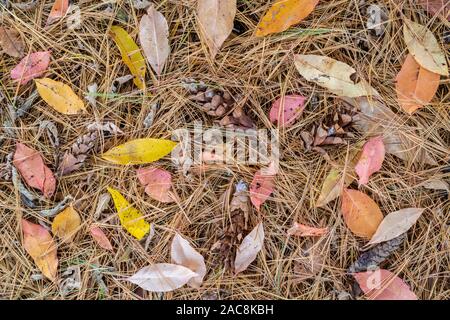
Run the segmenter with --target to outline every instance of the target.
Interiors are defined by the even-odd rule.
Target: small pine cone
[[[78,138],[76,142],[72,145],[71,152],[66,152],[63,156],[60,163],[58,170],[60,175],[65,175],[70,173],[78,169],[82,166],[84,162],[87,158],[89,152],[94,148],[98,135],[97,131],[92,131]]]

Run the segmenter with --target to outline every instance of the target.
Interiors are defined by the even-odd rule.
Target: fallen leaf
[[[281,32],[286,30],[293,25],[297,24],[307,17],[314,9],[320,0],[277,0],[262,18],[257,26],[256,35],[258,37],[264,36],[275,33]]]
[[[153,292],[165,292],[172,291],[183,286],[193,278],[198,276],[195,272],[183,266],[179,265],[164,263],[160,263],[149,266],[140,269],[137,273],[126,279],[130,282],[133,283],[146,290]]]
[[[46,25],[47,26],[64,17],[66,14],[69,7],[69,0],[55,0],[47,20]]]
[[[417,296],[411,290],[405,282],[390,271],[383,269],[358,273],[353,274],[361,289],[370,300],[418,300]]]
[[[314,277],[319,274],[325,265],[326,257],[326,247],[325,249],[326,242],[322,238],[316,241],[312,239],[307,241],[300,247],[300,251],[297,258],[294,261],[294,273],[296,281],[303,281]]]
[[[422,186],[427,189],[434,190],[444,190],[448,192],[450,192],[450,189],[449,184],[442,180],[429,180],[422,183]]]
[[[363,185],[367,184],[371,175],[376,172],[380,170],[385,157],[385,149],[382,136],[378,136],[376,137],[370,138],[364,146],[362,152],[360,159],[355,167],[355,171],[359,177],[359,184]]]
[[[396,84],[397,100],[399,104],[407,113],[411,114],[431,101],[435,94],[439,86],[440,75],[429,71],[419,65],[411,54],[409,54],[396,78]]]
[[[132,235],[137,239],[140,240],[148,233],[150,229],[150,225],[144,218],[143,214],[132,206],[121,194],[120,192],[112,188],[108,187],[108,191],[111,195],[115,205],[122,226]]]
[[[14,154],[13,163],[20,173],[23,178],[30,187],[38,189],[43,193],[46,198],[50,198],[54,194],[56,187],[56,181],[52,172],[45,164],[40,154],[36,151],[28,147],[21,143],[17,143],[16,150]]]
[[[170,153],[177,144],[177,143],[170,140],[146,138],[129,141],[121,145],[112,148],[102,155],[102,158],[110,162],[123,165],[136,164],[144,164],[156,161]]]
[[[13,57],[18,58],[22,57],[24,54],[25,46],[19,33],[19,32],[14,29],[2,27],[0,27],[0,45],[5,53]]]
[[[214,58],[225,41],[231,33],[233,29],[234,19],[237,11],[236,0],[199,0],[197,6],[197,17],[203,40],[204,40],[210,51],[212,58]]]
[[[318,228],[309,226],[295,222],[294,221],[294,225],[287,231],[288,235],[293,236],[307,237],[312,236],[312,237],[321,236],[329,232],[327,227],[323,228]]]
[[[262,248],[264,243],[264,233],[263,224],[261,221],[243,240],[236,252],[236,256],[234,264],[234,269],[235,275],[247,269],[248,266],[255,260],[257,255]]]
[[[130,35],[122,28],[118,26],[111,26],[111,32],[112,36],[121,53],[122,59],[127,66],[134,77],[133,81],[136,86],[140,89],[144,89],[145,85],[145,79],[146,67],[145,60],[141,53],[139,48],[134,41]]]
[[[70,87],[63,83],[47,78],[37,79],[35,81],[39,93],[42,99],[48,103],[52,107],[57,111],[63,114],[71,115],[76,114],[82,111],[86,110],[83,102],[73,91]]]
[[[298,116],[300,116],[303,111],[305,107],[305,102],[306,98],[300,95],[287,95],[289,96],[284,96],[276,100],[273,104],[270,111],[269,118],[272,123],[278,123],[282,127],[287,127],[291,126]]]
[[[260,207],[270,196],[273,193],[275,185],[275,175],[265,172],[265,175],[262,168],[256,172],[253,178],[252,182],[250,186],[250,199],[252,203],[259,212]]]
[[[23,85],[27,83],[31,80],[44,74],[47,69],[50,62],[51,52],[49,51],[38,52],[32,53],[24,57],[17,66],[14,67],[11,71],[11,78],[14,80],[18,80],[20,85]]]
[[[190,245],[188,241],[183,238],[177,233],[175,235],[171,245],[171,256],[172,262],[176,264],[181,265],[191,270],[198,275],[189,280],[188,285],[195,288],[200,288],[203,281],[203,279],[206,274],[206,267],[203,256],[199,253]]]
[[[418,0],[419,4],[427,11],[433,15],[440,14],[446,19],[450,22],[450,2],[447,0]]]
[[[38,267],[44,276],[55,282],[58,265],[57,249],[53,240],[49,232],[44,227],[30,222],[22,218],[23,245],[28,254],[32,257]]]
[[[353,97],[379,95],[367,82],[361,79],[361,82],[355,83],[350,77],[356,74],[356,70],[344,63],[325,56],[313,55],[295,55],[294,59],[295,65],[298,71],[306,80],[311,81],[329,90],[337,96]]]
[[[169,193],[172,187],[172,178],[171,173],[165,170],[157,168],[149,167],[144,168],[137,169],[137,176],[139,180],[145,187],[145,192],[152,198],[161,202],[168,203],[175,201]]]
[[[344,189],[342,197],[342,208],[341,208],[345,222],[348,227],[355,235],[368,238],[372,237],[383,219],[383,215],[377,204],[368,196],[360,191],[348,189]]]
[[[447,77],[449,74],[445,56],[432,32],[426,28],[426,27],[412,21],[405,19],[403,30],[404,39],[410,53],[415,59],[417,63],[427,70]]]
[[[72,242],[75,234],[78,230],[81,224],[81,219],[79,215],[71,205],[61,212],[57,214],[53,221],[52,226],[52,230],[53,234],[57,236],[63,240],[66,241]]]
[[[113,251],[113,248],[109,240],[105,234],[102,229],[97,226],[91,226],[90,231],[91,234],[93,238],[97,243],[99,246],[107,250],[112,251]]]
[[[354,180],[352,176],[347,173],[343,182],[343,171],[335,168],[332,168],[325,179],[322,186],[321,192],[316,203],[316,207],[321,207],[333,200],[339,197],[342,191],[342,189],[350,185]]]
[[[168,40],[169,33],[167,21],[163,15],[155,9],[152,3],[146,12],[148,13],[141,18],[139,29],[139,39],[145,55],[153,70],[159,75],[162,73],[165,64],[170,52],[169,39]]]
[[[367,245],[370,245],[391,240],[408,231],[416,222],[423,213],[425,209],[417,208],[406,208],[391,213],[386,216],[380,224],[377,229],[375,233]]]

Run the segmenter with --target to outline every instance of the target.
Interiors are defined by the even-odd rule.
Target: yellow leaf
[[[85,106],[83,102],[73,91],[70,87],[63,83],[47,78],[40,79],[35,79],[36,86],[39,93],[42,98],[46,102],[57,111],[61,113],[70,115],[79,113],[80,111],[85,110]]]
[[[79,215],[71,205],[58,214],[54,219],[52,225],[52,230],[53,234],[64,240],[71,242],[75,234],[78,230],[81,224],[81,220]]]
[[[149,232],[150,228],[150,224],[144,220],[143,215],[140,211],[131,206],[131,204],[122,196],[120,192],[112,188],[108,187],[107,189],[111,195],[118,213],[120,221],[123,227],[132,235],[139,240],[140,240]]]
[[[139,89],[144,89],[145,83],[146,64],[144,58],[141,53],[139,48],[129,34],[122,28],[118,26],[112,26],[111,31],[113,39],[117,45],[121,54],[122,58],[124,62],[128,67],[133,76],[136,77],[132,80]]]
[[[257,37],[266,36],[266,35],[280,32],[287,30],[291,26],[297,24],[307,17],[315,8],[319,1],[320,0],[278,0],[268,11],[258,24],[256,34]]]
[[[147,138],[132,140],[111,149],[102,155],[102,158],[113,163],[125,165],[132,164],[143,164],[150,163],[159,159],[170,153],[177,143],[170,140]]]

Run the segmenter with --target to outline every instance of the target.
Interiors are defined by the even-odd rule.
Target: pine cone
[[[65,175],[77,170],[82,166],[88,155],[88,152],[92,150],[98,137],[97,131],[93,131],[86,134],[78,138],[76,142],[72,146],[70,152],[66,151],[62,158],[59,166],[58,171],[61,175]]]

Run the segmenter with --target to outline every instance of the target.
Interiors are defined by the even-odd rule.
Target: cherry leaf
[[[361,156],[356,166],[355,165],[355,170],[359,177],[359,184],[363,185],[367,184],[371,175],[376,172],[380,170],[385,157],[385,147],[381,135],[376,137],[370,138],[363,148]]]
[[[259,212],[261,204],[265,202],[270,196],[274,190],[275,183],[274,182],[275,175],[274,172],[268,172],[268,170],[261,169],[256,172],[253,178],[253,180],[250,186],[250,198],[252,203]]]
[[[174,202],[174,200],[170,194],[172,186],[172,180],[171,173],[165,170],[157,168],[151,167],[145,167],[137,170],[137,175],[139,180],[145,187],[145,192],[152,198],[161,202],[167,203]]]
[[[109,240],[105,234],[102,229],[96,226],[92,226],[90,229],[90,232],[93,238],[97,243],[99,246],[107,250],[112,251],[113,251],[113,248]]]
[[[19,63],[16,67],[11,70],[11,78],[14,80],[18,80],[20,85],[24,85],[33,79],[39,77],[44,74],[47,69],[50,62],[51,52],[49,51],[38,52],[32,53],[24,57]]]
[[[287,95],[289,96],[284,96],[276,100],[273,104],[270,111],[269,118],[272,123],[278,123],[282,127],[287,127],[291,126],[304,110],[306,98],[300,95]]]

